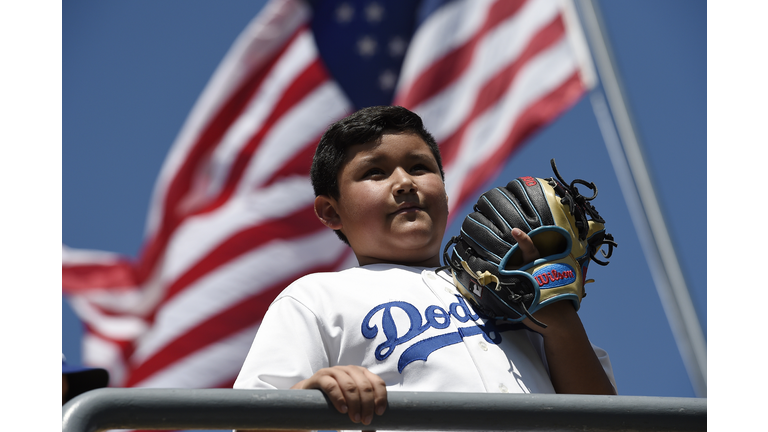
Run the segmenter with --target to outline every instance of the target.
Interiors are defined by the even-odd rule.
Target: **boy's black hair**
[[[353,145],[370,143],[380,140],[385,133],[412,133],[418,135],[429,147],[438,165],[441,176],[444,180],[444,173],[439,148],[434,138],[424,127],[421,118],[416,114],[405,108],[398,106],[374,106],[361,109],[329,126],[321,138],[313,158],[310,174],[315,196],[323,195],[338,199],[340,195],[338,180],[338,175],[345,161],[348,148]],[[336,229],[337,236],[349,246],[348,241],[342,232]]]

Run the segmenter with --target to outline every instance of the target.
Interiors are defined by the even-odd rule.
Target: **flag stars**
[[[339,4],[335,11],[335,17],[337,22],[341,24],[351,22],[354,17],[355,11],[353,7],[347,2],[344,2]]]
[[[382,21],[384,14],[385,10],[379,3],[375,2],[371,2],[366,6],[365,11],[366,20],[370,23],[377,23]]]
[[[375,38],[367,35],[357,40],[357,50],[359,55],[363,57],[371,57],[376,53],[378,44]]]
[[[395,36],[388,42],[388,51],[390,56],[394,58],[402,56],[404,54],[407,47],[407,43],[405,39],[400,36]]]
[[[389,91],[394,89],[397,79],[397,75],[390,69],[385,69],[379,76],[379,86],[381,90],[385,91]]]

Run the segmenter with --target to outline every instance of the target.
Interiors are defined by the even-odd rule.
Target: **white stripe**
[[[580,77],[586,88],[592,90],[597,84],[598,78],[595,69],[590,49],[588,44],[573,0],[560,0],[559,3],[561,8],[568,39],[573,49],[574,54],[580,67]]]
[[[83,292],[72,295],[69,297],[80,299],[111,313],[121,313],[134,314],[141,309],[139,305],[143,302],[144,291],[134,287],[132,289],[114,288],[96,288]]]
[[[280,118],[265,137],[260,150],[251,160],[242,180],[238,184],[238,194],[247,194],[252,193],[252,189],[261,185],[300,151],[308,145],[315,147],[320,136],[331,123],[342,118],[353,109],[351,104],[335,81],[328,81],[319,87],[294,106]]]
[[[163,204],[169,184],[176,176],[177,171],[188,156],[189,148],[196,140],[200,132],[223,102],[239,84],[248,71],[259,68],[266,58],[281,47],[297,28],[308,20],[310,14],[309,7],[299,0],[271,0],[240,35],[215,71],[187,118],[166,159],[154,187],[145,230],[145,237],[150,238],[158,229],[161,216],[165,210]]]
[[[276,240],[258,249],[246,254],[211,272],[165,303],[156,317],[154,325],[144,337],[132,358],[132,362],[141,363],[169,343],[187,332],[196,325],[262,291],[274,283],[294,275],[304,274],[309,268],[332,263],[348,248],[335,235],[331,230],[325,229],[312,235],[290,240]]]
[[[91,304],[85,296],[70,296],[69,301],[70,305],[80,319],[84,322],[90,325],[97,331],[107,337],[122,340],[129,340],[139,337],[147,331],[148,327],[147,323],[143,319],[129,315],[106,315]]]
[[[446,191],[450,197],[459,193],[463,179],[474,169],[480,165],[502,145],[521,114],[530,106],[559,86],[576,71],[577,67],[567,42],[562,40],[527,63],[505,95],[497,105],[476,119],[467,130],[464,141],[473,145],[462,145],[453,165],[446,169]]]
[[[271,219],[278,219],[310,205],[314,202],[314,193],[307,177],[290,177],[253,192],[250,196],[230,200],[216,211],[187,218],[174,234],[167,247],[160,277],[163,283],[170,283],[202,259],[222,242],[245,229]]]
[[[107,370],[109,374],[109,386],[114,387],[123,387],[126,376],[126,365],[123,360],[121,351],[119,346],[113,342],[101,338],[91,333],[86,332],[82,337],[83,364],[92,367],[99,367]]]
[[[474,36],[485,22],[488,11],[494,2],[493,0],[468,0],[448,3],[434,12],[417,30],[408,49],[401,71],[396,93],[407,91],[418,77],[436,61],[454,49],[464,44]]]
[[[296,81],[298,75],[317,58],[317,51],[314,44],[314,40],[308,31],[304,31],[286,51],[265,78],[263,84],[253,96],[249,104],[241,115],[231,126],[221,140],[216,146],[210,161],[211,181],[207,192],[207,196],[215,196],[221,190],[229,175],[232,165],[241,151],[264,125],[265,120],[269,117],[275,107],[281,100],[286,89]]]
[[[231,336],[220,340],[215,343],[178,360],[142,381],[137,383],[134,387],[165,388],[204,388],[216,386],[228,381],[233,381],[242,365],[258,328],[257,324]]]
[[[477,47],[471,64],[461,77],[439,94],[413,109],[422,117],[425,125],[439,143],[453,134],[466,120],[474,106],[479,90],[493,77],[506,67],[515,62],[537,32],[556,18],[559,12],[555,3],[549,1],[545,2],[528,2],[519,13],[499,25],[482,39]]]

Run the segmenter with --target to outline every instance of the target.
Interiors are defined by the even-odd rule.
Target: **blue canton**
[[[331,76],[335,79],[357,109],[369,106],[391,104],[405,54],[417,26],[446,0],[417,1],[413,0],[378,1],[364,0],[308,0],[313,12],[311,27],[322,59]]]

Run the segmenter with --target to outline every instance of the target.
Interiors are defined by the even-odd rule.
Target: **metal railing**
[[[62,407],[62,432],[89,432],[112,429],[155,429],[159,430],[200,429],[361,429],[420,430],[491,430],[550,431],[554,430],[587,431],[707,431],[706,398],[524,394],[388,392],[388,408],[383,416],[375,416],[371,426],[352,423],[346,415],[338,413],[320,390],[279,390],[102,388],[79,395]]]

